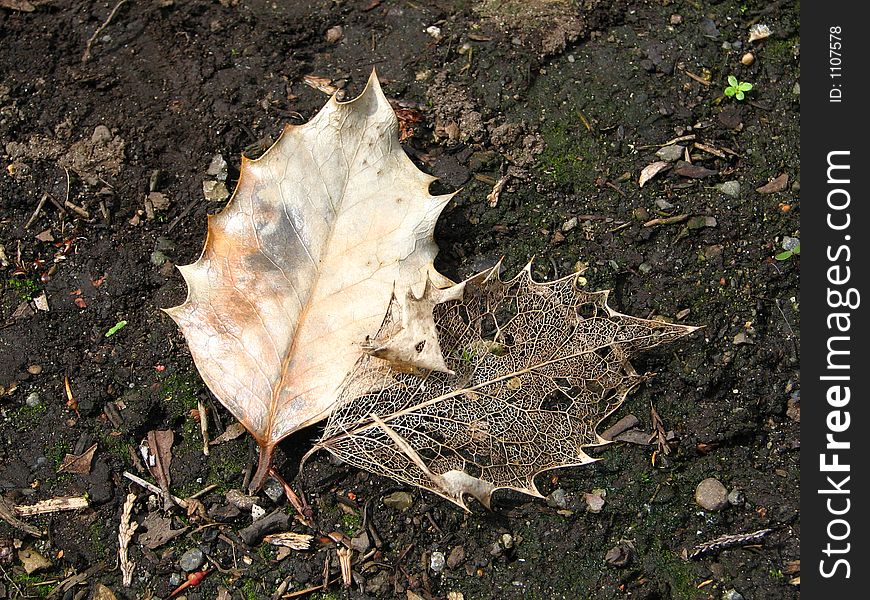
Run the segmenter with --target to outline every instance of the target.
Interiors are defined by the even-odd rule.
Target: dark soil
[[[7,507],[86,493],[90,508],[22,519],[45,533],[39,538],[0,520],[0,597],[163,598],[182,580],[179,559],[190,548],[202,549],[217,566],[186,598],[273,598],[329,582],[314,598],[571,598],[739,598],[797,598],[799,569],[799,255],[774,257],[799,233],[799,47],[797,2],[715,1],[701,3],[495,0],[417,2],[364,0],[291,2],[250,0],[125,2],[105,25],[115,3],[31,0],[32,12],[10,10],[0,1],[0,271],[0,491]],[[244,486],[256,458],[247,435],[218,446],[203,457],[196,408],[204,402],[213,437],[233,422],[202,384],[175,324],[159,310],[184,300],[185,286],[174,265],[195,261],[204,241],[206,218],[226,202],[204,200],[202,185],[213,154],[228,160],[231,190],[243,155],[259,156],[287,123],[304,123],[327,101],[327,95],[304,84],[303,75],[321,75],[355,96],[375,66],[387,96],[422,117],[403,145],[420,168],[439,177],[438,191],[462,189],[438,222],[439,269],[458,280],[504,257],[510,275],[533,256],[535,276],[548,280],[583,267],[588,289],[612,289],[611,306],[637,316],[658,315],[705,327],[679,343],[655,349],[634,363],[637,370],[657,372],[605,426],[632,412],[641,432],[653,432],[652,404],[672,438],[667,456],[657,445],[620,442],[596,452],[603,460],[588,467],[552,471],[537,479],[547,501],[499,491],[492,513],[475,504],[470,515],[435,496],[316,457],[297,478],[298,460],[318,433],[315,426],[281,444],[275,466],[311,504],[321,529],[358,537],[352,587],[343,590],[333,541],[316,538],[312,550],[284,553],[239,533],[252,519],[228,504],[226,491]],[[149,430],[173,429],[172,492],[183,499],[215,483],[201,498],[205,514],[173,513],[174,527],[191,526],[182,536],[149,551],[135,535],[129,551],[137,566],[129,589],[117,569],[118,526],[127,493],[140,494],[132,517],[139,522],[162,506],[121,475],[125,470],[150,480],[136,451]],[[662,145],[676,137],[685,148],[681,160],[639,188],[638,177]],[[703,510],[695,501],[695,487],[708,476],[721,480],[736,502],[718,511]],[[688,558],[700,542],[770,528],[761,539]],[[98,444],[88,474],[57,473],[66,453],[79,453]],[[723,95],[730,74],[755,86],[742,101]],[[484,197],[504,174],[512,175],[495,208]],[[29,575],[23,567],[28,548],[48,562]],[[263,508],[293,515],[292,507],[261,494]],[[405,510],[382,499],[397,490],[411,493]],[[749,43],[749,27],[767,23],[773,35]],[[594,513],[584,494],[606,490],[604,507]],[[789,180],[776,191],[756,190],[784,173]],[[450,558],[441,572],[429,568],[436,551]],[[328,28],[343,26],[341,40],[327,42]],[[724,182],[740,183],[734,196],[720,190]]]

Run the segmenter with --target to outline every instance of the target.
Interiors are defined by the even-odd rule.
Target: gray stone
[[[446,558],[443,552],[439,551],[433,551],[430,557],[430,563],[429,565],[431,570],[436,573],[443,571],[446,565]]]
[[[168,582],[171,587],[176,587],[180,585],[186,578],[180,573],[175,572],[170,575]]]
[[[728,505],[728,492],[724,485],[718,480],[712,477],[704,480],[699,483],[696,489],[695,496],[696,503],[705,510],[710,511],[718,511],[724,508]]]
[[[722,600],[744,600],[744,597],[738,592],[734,589],[730,589],[725,591],[722,596]]]
[[[659,209],[664,211],[668,211],[674,208],[673,204],[665,199],[661,198],[655,200],[655,204]]]
[[[787,236],[784,236],[781,245],[784,250],[788,251],[792,251],[796,249],[800,246],[800,242],[799,238]]]
[[[671,162],[678,160],[684,156],[684,146],[677,144],[670,144],[672,145],[665,146],[659,149],[656,153],[657,157],[664,161]]]
[[[731,180],[723,183],[717,186],[720,192],[730,197],[737,198],[740,194],[740,186],[739,182]]]
[[[447,568],[454,569],[461,565],[465,560],[466,556],[464,546],[460,545],[454,547],[450,552],[447,558],[446,562]]]
[[[179,567],[186,572],[192,572],[197,570],[205,563],[205,554],[198,548],[191,548],[184,553],[179,560]]]
[[[273,503],[278,504],[280,500],[284,497],[284,488],[275,478],[269,478],[266,482],[263,490]]]
[[[739,489],[735,488],[728,493],[727,498],[728,502],[733,506],[742,506],[745,502],[745,495],[743,491]]]
[[[155,266],[161,266],[167,262],[168,258],[164,253],[158,250],[156,250],[150,254],[150,262]]]
[[[41,396],[36,392],[31,392],[26,398],[25,402],[28,407],[34,408],[40,406],[41,402]]]
[[[221,154],[215,154],[212,158],[209,166],[207,170],[207,174],[220,181],[226,181],[228,173],[227,168],[227,163]]]
[[[208,201],[222,201],[229,197],[229,193],[225,184],[220,181],[206,180],[202,183],[204,198]]]
[[[562,509],[567,509],[567,500],[565,490],[561,488],[556,488],[547,498],[547,502],[548,506],[555,508]]]

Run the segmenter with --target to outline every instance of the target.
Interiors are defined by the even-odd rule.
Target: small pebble
[[[696,489],[695,496],[695,500],[698,505],[705,510],[710,511],[718,511],[724,508],[728,505],[728,492],[724,485],[718,480],[714,478],[707,478],[699,483]]]
[[[501,536],[500,541],[501,546],[507,550],[513,549],[514,544],[514,539],[512,535],[508,533],[506,533]]]
[[[733,180],[731,181],[727,181],[717,186],[720,192],[730,197],[737,198],[740,194],[740,186],[739,182]]]
[[[222,201],[229,197],[229,193],[225,184],[220,181],[206,180],[202,183],[204,198],[208,201]]]
[[[446,564],[449,569],[454,569],[461,565],[465,560],[466,556],[464,547],[461,545],[454,547],[450,552],[446,560]]]
[[[214,154],[207,170],[207,174],[221,181],[226,181],[228,173],[226,161],[221,154]]]
[[[740,61],[743,65],[748,66],[752,65],[755,61],[755,57],[753,53],[749,52],[743,54]]]
[[[784,236],[781,243],[782,250],[790,251],[794,251],[800,246],[800,242],[799,238],[788,236]]]
[[[114,138],[109,128],[104,125],[98,125],[94,130],[91,140],[94,143],[105,143],[110,141]]]
[[[33,408],[40,406],[41,402],[40,395],[36,392],[32,392],[27,396],[25,401],[27,406]]]
[[[734,589],[730,589],[724,592],[722,596],[722,600],[744,600],[744,597],[738,592]]]
[[[655,200],[656,207],[663,211],[669,211],[673,209],[674,205],[670,202],[662,198],[660,198]]]
[[[446,563],[446,558],[443,552],[439,551],[433,551],[430,557],[430,568],[433,572],[438,573],[444,570]]]
[[[404,511],[410,508],[413,504],[413,500],[410,493],[402,491],[398,491],[383,497],[383,504],[388,507]]]
[[[205,558],[204,553],[198,548],[191,548],[184,553],[179,560],[179,567],[186,572],[192,572],[197,570],[204,564]]]
[[[168,582],[171,587],[176,587],[180,585],[186,578],[180,573],[175,572],[170,575]]]
[[[562,224],[561,229],[564,232],[568,232],[576,228],[579,222],[577,217],[572,217],[567,220]]]
[[[37,375],[41,374],[43,369],[41,365],[36,364],[28,366],[27,371],[32,375]]]
[[[670,24],[674,26],[682,24],[683,20],[683,17],[679,14],[672,14],[670,17]]]
[[[661,148],[656,152],[656,156],[662,160],[670,162],[678,160],[683,157],[684,151],[684,147],[678,144],[670,144],[672,145],[665,146]]]
[[[546,501],[548,506],[554,508],[563,509],[567,508],[567,500],[565,490],[561,488],[557,488],[548,496]]]
[[[737,507],[742,506],[745,502],[745,495],[743,491],[739,489],[735,488],[728,493],[727,498],[728,502],[733,506]]]
[[[567,57],[568,62],[570,63],[574,63],[576,59],[575,59],[574,55],[570,54]]]
[[[280,500],[284,497],[284,490],[282,485],[275,479],[270,477],[265,483],[263,491],[270,499],[274,503],[278,504]]]
[[[619,568],[626,567],[631,561],[632,556],[630,547],[624,543],[620,543],[607,551],[604,558],[605,562],[610,565]]]
[[[326,41],[330,44],[334,44],[340,41],[343,37],[343,27],[338,25],[329,28],[326,33]]]

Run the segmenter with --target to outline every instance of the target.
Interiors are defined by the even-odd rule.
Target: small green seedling
[[[775,255],[775,260],[783,261],[788,259],[795,255],[800,255],[800,246],[799,244],[790,250],[786,250]]]
[[[105,337],[111,337],[121,329],[127,325],[127,320],[121,320],[114,325],[105,333]]]
[[[725,96],[734,97],[738,100],[743,100],[745,96],[744,92],[747,92],[753,89],[753,85],[748,82],[739,82],[735,76],[729,75],[727,79],[729,84],[729,86],[724,89]]]

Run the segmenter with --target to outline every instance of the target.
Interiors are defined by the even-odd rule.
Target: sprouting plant
[[[774,257],[776,260],[783,261],[788,259],[795,255],[800,255],[800,244],[797,244],[794,248],[788,249],[775,255]]]
[[[727,79],[729,86],[724,89],[724,94],[729,97],[733,96],[738,100],[743,100],[745,96],[744,92],[747,92],[753,89],[753,84],[746,82],[739,82],[734,75],[729,75]]]

